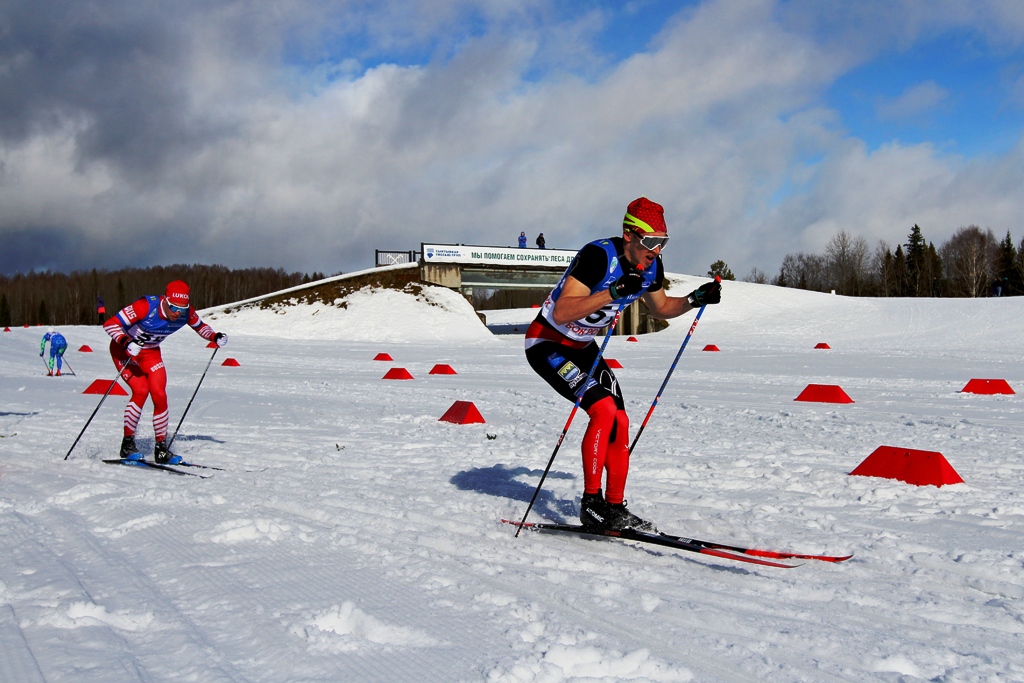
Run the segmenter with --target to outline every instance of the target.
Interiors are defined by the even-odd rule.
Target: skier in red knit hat
[[[526,355],[531,367],[560,394],[574,403],[581,396],[580,405],[591,418],[582,441],[584,484],[580,515],[582,525],[593,528],[654,531],[654,525],[629,511],[623,498],[629,465],[628,434],[629,422],[617,379],[602,357],[589,382],[583,384],[600,348],[595,339],[613,320],[618,309],[642,297],[652,316],[659,319],[674,318],[703,305],[720,303],[722,286],[717,282],[706,283],[684,297],[671,297],[664,292],[661,254],[669,240],[662,206],[642,196],[629,204],[623,222],[622,236],[597,240],[583,246],[548,297],[525,335]]]
[[[172,464],[181,461],[179,457],[170,452],[166,443],[168,427],[168,408],[166,390],[167,377],[159,346],[164,339],[187,324],[206,340],[213,340],[220,348],[227,344],[227,335],[215,331],[201,319],[190,303],[190,289],[184,281],[177,280],[167,284],[164,296],[152,295],[143,297],[121,310],[104,323],[104,329],[111,336],[110,353],[116,367],[133,392],[124,412],[124,434],[119,455],[123,459],[144,459],[138,452],[134,437],[147,397],[152,397],[155,439],[154,456],[157,463]]]

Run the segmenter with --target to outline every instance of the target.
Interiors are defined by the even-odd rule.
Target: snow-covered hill
[[[500,518],[521,516],[572,407],[530,372],[518,337],[491,337],[468,304],[446,290],[361,292],[336,305],[210,312],[214,328],[228,332],[175,442],[188,459],[227,469],[203,480],[102,464],[118,446],[124,397],[109,397],[68,461],[62,459],[100,398],[81,393],[94,378],[114,376],[100,328],[64,328],[76,377],[46,378],[37,352],[41,330],[16,328],[0,340],[0,681],[557,681],[580,680],[719,681],[1024,681],[1024,415],[1018,395],[986,396],[958,393],[970,378],[1003,378],[1024,389],[1024,299],[946,300],[853,299],[729,281],[721,305],[708,308],[634,454],[627,494],[631,507],[669,531],[717,540],[817,552],[855,552],[850,563],[781,570],[617,542],[513,534]],[[661,333],[609,344],[636,428],[693,320],[689,314]],[[967,483],[936,489],[847,474],[882,444],[941,451]],[[576,420],[557,458],[532,518],[569,521],[575,514],[581,486],[578,447],[584,420]],[[164,343],[173,427],[213,351],[187,329]],[[847,406],[792,401],[811,382],[841,385],[856,402]],[[488,423],[462,426],[437,420],[455,400],[473,401]],[[390,367],[406,367],[416,379],[402,382],[380,379]],[[701,278],[675,276],[672,294],[688,292]],[[139,442],[152,447],[148,407]],[[428,374],[437,363],[451,364],[457,376]],[[395,363],[371,360],[388,351]]]

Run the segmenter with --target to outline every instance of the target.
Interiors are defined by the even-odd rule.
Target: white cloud
[[[877,115],[882,120],[895,120],[912,118],[924,115],[939,107],[949,96],[949,91],[939,86],[933,81],[927,81],[908,88],[897,97],[888,99],[881,99],[876,103]]]
[[[134,245],[126,254],[142,263],[194,261],[332,272],[367,267],[374,248],[414,249],[421,241],[512,244],[520,231],[545,232],[550,247],[570,247],[616,231],[626,204],[641,193],[665,204],[670,230],[677,238],[665,256],[670,269],[700,274],[721,257],[740,275],[755,266],[772,273],[788,251],[820,249],[836,230],[899,242],[915,221],[936,244],[962,224],[975,223],[1002,233],[1024,209],[1017,187],[1024,178],[1018,152],[1004,159],[960,160],[929,145],[892,145],[873,151],[843,133],[838,115],[822,105],[822,92],[910,24],[920,33],[970,22],[994,27],[992,17],[1013,15],[1012,7],[990,2],[984,14],[957,12],[955,3],[940,3],[932,16],[918,2],[857,4],[844,18],[864,29],[824,35],[821,27],[844,23],[816,3],[714,0],[685,11],[663,29],[648,52],[608,65],[588,41],[601,22],[592,14],[545,25],[548,4],[436,2],[429,13],[392,1],[377,12],[361,4],[315,5],[295,2],[278,19],[234,16],[229,5],[182,39],[179,82],[162,90],[177,94],[161,100],[172,135],[153,142],[155,153],[127,143],[100,153],[91,141],[105,125],[112,142],[119,131],[131,138],[133,120],[112,106],[76,119],[70,104],[52,115],[63,124],[2,142],[0,234],[34,225],[66,230],[98,244],[89,259],[115,245]],[[403,47],[437,44],[441,56],[419,65],[385,64],[365,70],[357,66],[364,56],[326,48],[323,62],[279,61],[294,40],[312,54],[319,23],[330,19],[335,40],[353,35]],[[941,103],[952,94],[927,81],[880,107],[890,115],[913,115]],[[485,30],[454,32],[468,8],[478,8]],[[75,262],[69,253],[65,267],[118,264]],[[1001,28],[1004,42],[1013,34],[1009,19]]]

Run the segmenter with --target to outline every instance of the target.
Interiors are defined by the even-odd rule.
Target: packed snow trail
[[[38,332],[17,328],[0,339],[0,681],[117,680],[290,681],[300,680],[519,681],[620,680],[683,681],[1024,680],[1024,418],[1019,397],[959,394],[971,377],[1002,377],[1019,390],[1024,386],[1024,300],[941,301],[857,300],[729,282],[720,305],[707,312],[633,455],[627,494],[632,509],[674,533],[742,545],[856,554],[843,564],[808,563],[786,572],[721,559],[596,540],[525,535],[517,539],[500,518],[519,519],[571,407],[527,369],[520,338],[491,337],[458,297],[431,291],[421,298],[390,292],[363,292],[345,309],[319,305],[210,314],[232,339],[221,355],[238,359],[239,367],[212,366],[174,445],[187,460],[227,469],[205,480],[102,464],[117,453],[124,397],[107,401],[68,462],[60,460],[99,398],[81,393],[94,379],[114,377],[107,354],[68,352],[79,377],[45,378],[38,363]],[[609,344],[632,417],[643,416],[691,320],[686,318],[665,332]],[[847,474],[882,444],[941,451],[967,483],[936,489]],[[570,430],[530,520],[574,523],[580,489],[578,423]],[[172,421],[180,415],[210,354],[198,340],[172,337],[164,345]],[[792,399],[810,382],[841,384],[855,404],[800,404]],[[474,402],[487,424],[457,425],[437,421],[456,399]],[[98,326],[66,328],[72,349],[106,344]],[[144,453],[152,451],[148,405],[138,439]],[[382,381],[391,366],[408,368],[414,381]],[[450,363],[458,375],[429,375],[435,363]],[[395,363],[372,361],[383,350]],[[722,352],[699,352],[707,342]]]

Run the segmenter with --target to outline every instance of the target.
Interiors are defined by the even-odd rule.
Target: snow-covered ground
[[[93,379],[114,377],[100,328],[64,328],[76,377],[46,378],[37,352],[42,330],[16,328],[0,339],[0,681],[810,681],[1022,681],[1024,671],[1024,398],[958,393],[970,378],[1001,378],[1024,391],[1024,300],[855,300],[730,281],[721,305],[708,308],[633,456],[627,495],[631,507],[667,531],[714,540],[811,552],[856,553],[851,562],[776,569],[626,543],[524,533],[518,540],[500,518],[521,516],[572,407],[529,371],[518,337],[489,335],[464,300],[431,287],[419,299],[396,292],[357,293],[344,309],[327,306],[211,313],[211,323],[231,339],[218,353],[175,443],[193,461],[227,469],[206,480],[102,464],[117,450],[124,397],[109,397],[68,461],[62,459],[100,398],[81,393]],[[609,343],[636,427],[642,419],[693,318],[689,314],[662,333]],[[967,483],[936,488],[847,474],[881,444],[941,451]],[[581,491],[578,446],[584,421],[577,418],[554,464],[532,519],[571,520]],[[212,353],[187,329],[165,342],[173,429]],[[793,402],[807,383],[840,384],[856,403],[848,405]],[[456,399],[474,402],[487,424],[458,425],[437,421]],[[389,367],[408,368],[414,381],[382,381]],[[428,375],[437,363],[451,364],[458,375]],[[152,446],[148,406],[139,442]],[[394,364],[371,360],[379,351],[392,354]],[[679,276],[679,294],[699,280]]]

